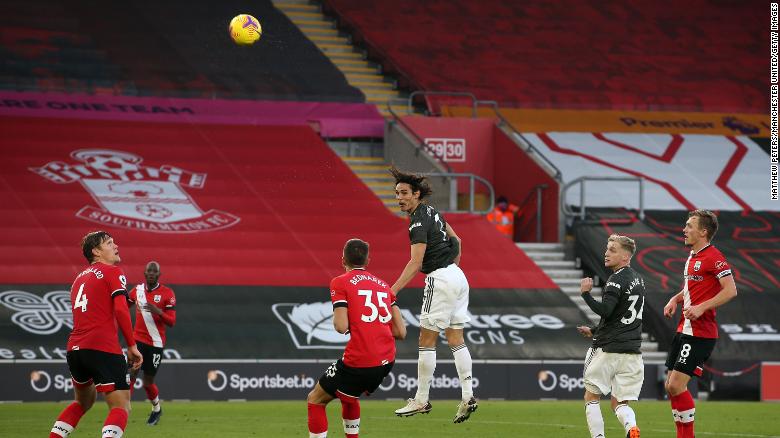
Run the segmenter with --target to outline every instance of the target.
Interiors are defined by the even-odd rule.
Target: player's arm
[[[664,307],[663,312],[665,317],[670,318],[673,316],[676,310],[678,303],[682,303],[684,299],[683,296],[683,291],[680,292],[671,297],[667,304]]]
[[[401,340],[405,339],[407,333],[405,321],[402,315],[398,306],[394,302],[391,308],[392,315],[391,324],[391,330],[393,335],[395,339]]]
[[[415,243],[411,245],[411,256],[409,261],[396,281],[391,288],[392,292],[396,294],[408,284],[420,270],[422,266],[423,259],[427,245],[426,243]]]
[[[125,290],[118,290],[113,293],[114,316],[118,326],[127,344],[127,360],[134,370],[139,369],[143,361],[142,356],[137,348],[133,333],[132,323],[129,310],[127,303],[127,296]]]
[[[685,317],[691,320],[695,320],[708,310],[714,309],[726,303],[738,295],[733,275],[727,275],[719,279],[721,290],[712,298],[697,305],[686,307],[683,311]]]
[[[453,228],[447,222],[445,231],[450,238],[455,239],[458,245],[458,252],[453,262],[458,266],[460,261],[462,252],[462,241],[456,233],[455,233]]]
[[[604,318],[608,317],[613,311],[618,301],[618,291],[614,290],[612,286],[605,287],[601,303],[594,299],[590,293],[593,286],[593,282],[592,278],[585,278],[581,280],[581,293],[583,298],[593,312]]]
[[[342,334],[346,334],[349,328],[348,315],[346,303],[343,303],[343,306],[334,305],[334,310],[333,323],[334,327],[337,332]]]

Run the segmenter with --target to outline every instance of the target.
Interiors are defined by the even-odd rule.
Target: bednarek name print
[[[183,188],[203,189],[207,174],[191,172],[174,166],[164,165],[159,168],[141,165],[142,157],[128,152],[104,149],[82,149],[71,152],[70,156],[80,163],[53,161],[41,167],[30,168],[31,171],[56,184],[80,182],[99,206],[86,205],[74,214],[79,218],[100,224],[159,233],[191,233],[223,229],[239,223],[240,218],[232,214],[216,210],[203,211]]]

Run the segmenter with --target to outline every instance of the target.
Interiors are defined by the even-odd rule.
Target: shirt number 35
[[[376,292],[369,290],[358,290],[358,296],[365,296],[365,305],[371,313],[367,315],[364,313],[361,314],[361,320],[368,323],[375,321],[378,318],[381,323],[387,323],[391,318],[391,314],[389,309],[385,300],[388,296],[388,292]],[[372,298],[375,292],[379,308],[375,305]],[[382,315],[380,308],[384,311]]]

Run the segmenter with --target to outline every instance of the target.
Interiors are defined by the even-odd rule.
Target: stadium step
[[[351,85],[361,90],[366,98],[366,102],[376,105],[379,112],[385,117],[392,117],[392,113],[387,110],[386,106],[389,99],[405,98],[395,88],[396,80],[390,77],[386,77],[381,74],[381,67],[366,60],[363,50],[359,50],[351,43],[351,38],[338,31],[335,20],[323,14],[319,5],[313,5],[304,0],[273,0],[274,5],[288,17],[345,75]],[[358,74],[364,77],[359,78],[350,76]],[[400,113],[394,107],[393,112]]]
[[[383,157],[366,155],[352,155],[358,146],[336,141],[328,141],[331,147],[342,159],[350,168],[378,198],[388,210],[397,215],[402,214],[395,198],[395,193],[392,188],[394,180],[388,171],[389,165]],[[367,149],[376,147],[376,143],[370,143],[370,147],[363,145],[363,152]]]

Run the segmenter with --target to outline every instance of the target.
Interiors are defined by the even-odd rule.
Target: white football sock
[[[462,400],[467,401],[473,396],[472,383],[472,359],[469,351],[465,343],[452,348],[455,364],[459,377],[462,393]]]
[[[631,428],[636,426],[636,418],[635,413],[631,407],[626,404],[618,404],[615,410],[615,414],[616,416],[623,426],[627,433]]]
[[[599,401],[595,400],[586,403],[585,408],[586,418],[589,430],[592,438],[605,438],[604,429],[604,424]]]
[[[419,347],[418,368],[418,386],[415,398],[419,403],[427,403],[429,399],[429,395],[430,387],[436,366],[436,352],[435,347]]]

